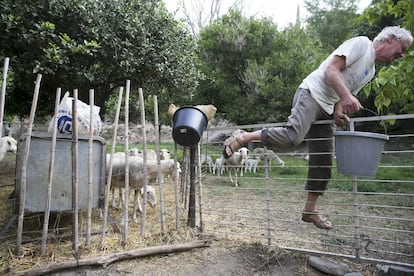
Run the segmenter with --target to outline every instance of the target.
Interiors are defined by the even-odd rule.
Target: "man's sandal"
[[[227,159],[231,157],[234,153],[235,152],[239,150],[243,145],[238,138],[239,137],[233,136],[235,137],[230,137],[227,142],[224,146],[223,153],[224,158]],[[227,153],[227,149],[230,149],[230,154]]]
[[[313,223],[316,227],[320,229],[329,230],[333,228],[333,225],[331,221],[327,218],[321,218],[319,215],[318,211],[314,210],[316,211],[303,211],[302,216],[302,221],[309,223]],[[320,217],[320,218],[318,221],[311,216],[316,215]]]

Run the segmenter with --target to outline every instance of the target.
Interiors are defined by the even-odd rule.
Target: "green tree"
[[[278,32],[277,27],[270,19],[263,19],[245,18],[237,11],[233,11],[208,26],[200,32],[199,48],[202,70],[206,77],[200,84],[197,94],[197,98],[215,104],[218,108],[218,114],[238,124],[281,121],[285,120],[290,111],[292,97],[298,86],[307,73],[316,68],[321,58],[318,41],[310,38],[300,28],[292,26],[282,32]]]
[[[307,26],[308,30],[316,33],[322,43],[324,49],[328,52],[330,52],[340,45],[343,41],[352,36],[355,25],[355,21],[358,16],[356,12],[357,8],[356,4],[356,0],[305,0],[305,6],[310,15],[307,19]]]
[[[6,112],[24,116],[29,113],[35,75],[40,72],[43,76],[39,104],[39,115],[52,114],[55,91],[57,87],[67,90],[79,89],[80,97],[86,101],[89,88],[95,89],[97,104],[102,107],[116,87],[125,85],[126,79],[130,79],[133,87],[142,87],[147,95],[156,94],[161,99],[160,110],[167,110],[168,103],[173,100],[182,101],[192,94],[196,87],[199,76],[196,66],[195,43],[183,24],[173,19],[160,0],[144,0],[120,1],[104,0],[100,1],[90,0],[47,0],[26,1],[0,0],[0,28],[3,30],[0,35],[0,57],[10,57],[10,70],[13,77],[12,83],[8,88]]]
[[[412,77],[414,74],[414,52],[412,44],[405,57],[399,61],[390,66],[384,66],[378,69],[377,76],[365,90],[366,94],[371,94],[375,95],[375,104],[379,112],[384,113],[414,113],[414,80]],[[414,20],[413,16],[414,10],[414,0],[393,1],[387,0],[377,2],[365,11],[364,15],[366,19],[371,25],[378,28],[377,32],[384,27],[390,25],[400,25],[414,33]]]

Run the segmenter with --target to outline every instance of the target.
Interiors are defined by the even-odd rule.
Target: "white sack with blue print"
[[[73,97],[69,97],[69,92],[66,92],[59,105],[57,115],[57,129],[59,133],[70,134],[72,133],[72,109]],[[91,124],[90,119],[90,105],[87,104],[77,99],[78,132],[80,134],[89,134]],[[92,117],[93,135],[99,135],[102,128],[102,123],[101,119],[99,115],[100,107],[94,105],[92,111],[93,112]],[[51,133],[52,131],[54,118],[50,121],[48,132]]]

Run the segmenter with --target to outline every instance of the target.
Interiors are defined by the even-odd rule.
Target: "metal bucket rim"
[[[378,139],[389,141],[389,136],[385,134],[375,133],[370,132],[352,131],[334,131],[334,136],[345,136],[364,137]]]

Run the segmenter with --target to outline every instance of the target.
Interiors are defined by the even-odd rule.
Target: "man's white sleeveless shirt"
[[[334,56],[344,56],[346,59],[346,69],[342,73],[342,77],[346,85],[353,95],[355,95],[372,79],[375,73],[375,50],[371,41],[367,37],[359,36],[348,40],[341,44],[317,69],[307,76],[299,87],[310,90],[312,96],[328,114],[333,114],[334,104],[341,99],[334,89],[327,84],[325,80],[324,73],[326,68]]]

